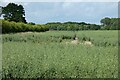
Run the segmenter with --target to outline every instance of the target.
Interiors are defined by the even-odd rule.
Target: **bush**
[[[6,21],[6,20],[0,20],[1,21],[2,21],[2,33],[10,33],[23,32],[31,31],[34,32],[41,32],[48,31],[49,30],[47,26],[45,25],[34,25],[22,23],[18,22],[20,23]]]

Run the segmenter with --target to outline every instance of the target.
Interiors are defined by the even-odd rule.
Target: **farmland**
[[[71,78],[117,78],[118,76],[118,31],[112,30],[107,31],[103,30],[103,31],[96,30],[97,31],[57,31],[37,32],[30,32],[10,34],[3,34],[2,37],[3,41],[2,44],[3,48],[2,53],[2,74],[3,72],[2,77],[4,78],[8,78],[12,77],[17,78]],[[75,34],[78,39],[78,43],[76,44],[70,44],[72,40],[73,42]],[[83,42],[88,41],[92,43],[92,47],[91,45],[85,45]]]

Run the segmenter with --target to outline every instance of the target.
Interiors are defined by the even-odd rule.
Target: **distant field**
[[[118,76],[118,31],[110,30],[112,31],[75,31],[77,32],[71,31],[50,31],[41,33],[35,32],[18,33],[14,34],[3,34],[3,43],[2,41],[3,47],[3,51],[2,55],[3,59],[2,64],[3,62],[3,73],[2,75],[5,79],[5,77],[10,77],[31,78],[71,78],[69,77],[76,78],[117,78]],[[74,41],[74,37],[76,37],[79,39],[75,40]],[[85,43],[88,42],[92,44]],[[76,43],[71,43],[74,42]]]

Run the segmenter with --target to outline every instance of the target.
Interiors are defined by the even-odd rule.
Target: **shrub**
[[[50,30],[48,28],[48,26],[44,25],[35,25],[27,24],[20,22],[19,23],[6,21],[6,20],[0,20],[1,21],[2,21],[2,33],[9,33],[22,32],[32,31],[33,32],[42,32]]]

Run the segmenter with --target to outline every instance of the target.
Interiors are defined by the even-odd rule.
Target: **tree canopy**
[[[22,5],[20,5],[13,3],[9,3],[7,6],[3,7],[2,8],[2,13],[5,20],[17,22],[22,22],[26,23],[25,17],[25,13],[24,9]]]
[[[100,20],[102,21],[100,21],[102,24],[102,29],[111,30],[120,30],[120,18],[110,18],[106,17]]]
[[[62,23],[58,22],[51,22],[53,23],[49,23],[45,24],[49,27],[49,30],[62,30],[73,31],[77,30],[75,31],[82,30],[98,30],[102,27],[100,25],[94,24],[90,24],[83,22],[66,22]]]

